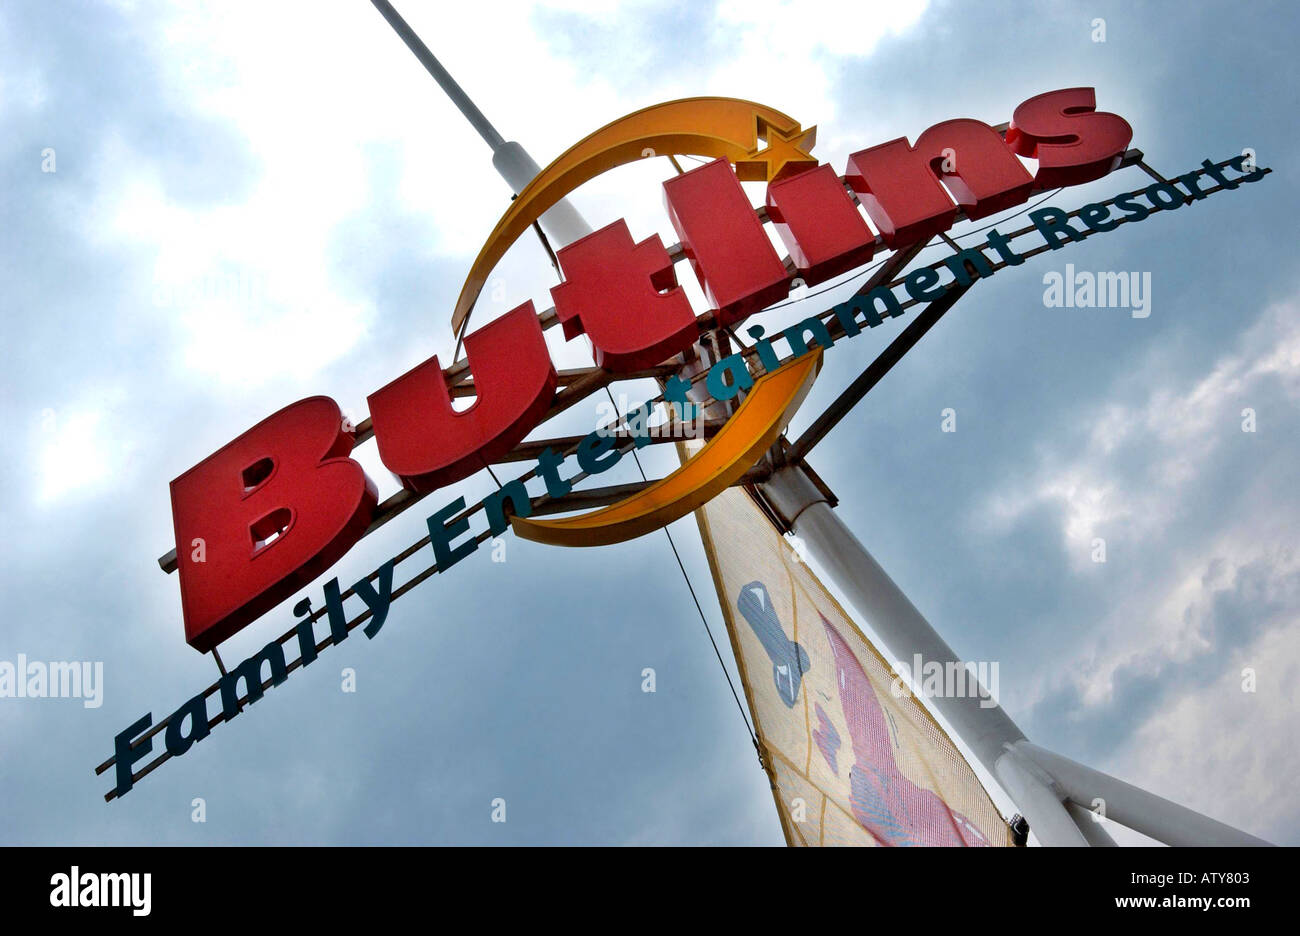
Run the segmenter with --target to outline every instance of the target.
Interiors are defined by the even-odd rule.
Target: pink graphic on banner
[[[839,735],[820,703],[815,703],[815,713],[819,721],[819,727],[813,731],[813,738],[834,774],[838,775],[837,757],[841,742]]]
[[[849,771],[851,809],[858,822],[882,844],[896,846],[988,846],[988,840],[966,816],[952,810],[935,792],[916,785],[899,770],[894,757],[894,746],[882,708],[860,662],[834,626],[820,616],[836,660],[838,693],[849,733],[854,762]],[[827,758],[832,770],[836,771],[834,758]]]

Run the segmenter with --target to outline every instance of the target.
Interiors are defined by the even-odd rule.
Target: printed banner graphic
[[[894,672],[744,490],[731,487],[696,512],[785,833],[791,845],[1010,846],[1009,829],[967,762],[917,699],[896,683]]]

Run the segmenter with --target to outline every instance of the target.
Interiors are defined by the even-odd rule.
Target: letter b
[[[365,533],[377,502],[377,489],[358,464],[348,457],[355,441],[345,429],[338,405],[329,397],[315,396],[295,403],[275,413],[170,483],[186,641],[205,653],[303,587],[340,558]],[[206,543],[205,562],[193,562],[185,546],[198,537]]]

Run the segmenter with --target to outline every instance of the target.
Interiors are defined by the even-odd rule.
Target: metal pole
[[[557,250],[591,233],[592,229],[573,205],[566,199],[562,199],[541,215],[539,223]],[[516,195],[542,170],[519,142],[504,142],[494,150],[492,161],[499,174],[506,180]]]
[[[1070,801],[1085,809],[1100,805],[1106,817],[1167,844],[1177,846],[1269,846],[1268,842],[1033,744],[1026,740],[1015,744],[1015,750],[1056,779]]]
[[[1041,845],[1051,847],[1086,847],[1091,843],[1063,805],[1063,794],[1051,776],[1024,758],[1016,756],[1009,748],[995,763],[994,776],[1029,822],[1030,830],[1034,833]]]
[[[370,0],[375,7],[480,135],[494,151],[506,141],[441,64],[421,39],[387,0]]]
[[[540,171],[539,166],[518,142],[506,141],[432,53],[427,46],[387,0],[370,0],[376,8],[493,151],[492,163],[516,196]],[[557,248],[567,245],[592,232],[591,228],[568,200],[562,200],[541,216],[540,224]]]
[[[1065,806],[1067,811],[1090,845],[1094,847],[1117,847],[1117,843],[1106,830],[1093,812],[1071,801],[1066,801]]]

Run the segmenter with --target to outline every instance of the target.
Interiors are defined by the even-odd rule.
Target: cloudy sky
[[[154,562],[172,544],[167,482],[277,408],[322,393],[361,419],[367,394],[434,354],[450,355],[449,312],[470,262],[510,198],[484,147],[366,0],[181,4],[8,1],[0,9],[0,260],[9,451],[4,463],[1,659],[103,661],[104,704],[89,710],[76,700],[0,699],[0,843],[780,843],[781,833],[765,781],[664,534],[598,550],[556,550],[508,538],[506,563],[480,553],[396,603],[374,642],[356,635],[118,802],[103,803],[112,777],[92,775],[118,732],[149,710],[157,721],[215,677],[215,664],[184,644],[176,580]],[[1100,108],[1125,115],[1150,163],[1170,176],[1253,148],[1268,179],[1046,256],[976,287],[813,454],[812,464],[842,499],[839,513],[953,646],[968,659],[1000,662],[1002,702],[1032,740],[1278,843],[1300,844],[1296,719],[1300,712],[1300,497],[1294,483],[1300,444],[1300,269],[1290,248],[1295,203],[1296,12],[1290,4],[1225,4],[826,2],[448,4],[406,0],[397,6],[507,138],[520,140],[543,165],[592,129],[636,108],[682,96],[727,95],[760,101],[819,128],[816,154],[842,172],[847,154],[957,116],[1003,122],[1022,99],[1054,88],[1094,85]],[[598,180],[573,200],[595,227],[625,216],[638,240],[657,232],[673,243],[658,184],[673,170],[651,159]],[[1152,311],[1045,308],[1042,276],[1069,263],[1082,270],[1151,272]],[[489,489],[477,478],[437,494],[363,542],[330,572],[349,583],[419,538],[426,514],[462,492],[471,503]],[[524,239],[499,266],[485,310],[548,302],[551,272],[538,244]],[[834,351],[794,430],[844,387],[892,336],[888,325]],[[716,635],[723,630],[693,519],[672,529]],[[288,603],[230,641],[222,656],[237,661],[292,624]],[[1065,210],[1146,183],[1137,168],[1053,198]],[[539,436],[590,430],[595,400],[538,431]],[[547,335],[559,367],[590,363],[585,346]],[[357,454],[385,495],[397,489],[368,443]],[[654,395],[653,386],[621,385],[633,402]],[[641,692],[643,668],[657,670],[657,693]],[[508,822],[490,822],[495,797],[506,799]],[[672,455],[656,450],[646,465],[663,474]],[[956,410],[957,432],[940,432],[943,409]],[[342,668],[355,669],[357,692],[342,692]],[[191,822],[194,798],[205,800],[207,822]],[[1092,561],[1094,538],[1106,540],[1107,562]],[[600,483],[632,479],[623,465]]]

